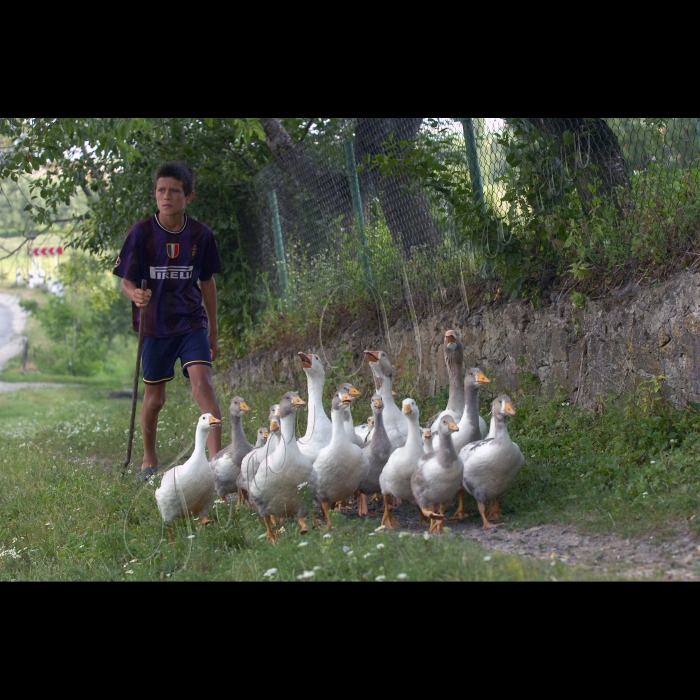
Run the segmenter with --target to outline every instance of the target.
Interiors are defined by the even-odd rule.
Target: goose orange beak
[[[245,401],[241,401],[239,407],[241,411],[245,411],[246,412],[251,410],[248,406]]]
[[[504,410],[507,414],[512,415],[516,415],[516,411],[513,406],[511,402],[506,402],[504,406]]]
[[[383,407],[383,403],[381,399],[375,399],[373,403],[374,407],[378,409],[382,408]]]
[[[483,372],[479,372],[477,376],[477,382],[481,384],[484,383],[490,383],[490,381]]]
[[[299,397],[294,395],[293,400],[293,405],[296,407],[300,407],[306,405],[306,402]]]
[[[459,431],[459,428],[454,421],[450,421],[449,424],[449,428],[451,432],[455,432]]]
[[[361,395],[361,392],[357,390],[354,386],[349,387],[349,392],[350,396],[354,398]]]
[[[402,410],[404,414],[407,414],[412,412],[412,408],[411,408],[410,404],[404,404]]]
[[[222,422],[222,421],[218,419],[213,416],[212,415],[209,419],[209,425],[213,427],[217,427],[221,426]]]
[[[279,430],[279,424],[276,420],[272,420],[270,424],[270,431],[273,432]]]
[[[456,335],[454,331],[452,330],[447,330],[445,333],[445,338],[444,340],[445,344],[456,343],[457,341]]]
[[[348,405],[352,404],[352,399],[350,395],[346,393],[342,393],[341,396],[341,400],[344,405]]]
[[[364,350],[365,359],[369,362],[375,363],[379,361],[379,355],[378,351]]]

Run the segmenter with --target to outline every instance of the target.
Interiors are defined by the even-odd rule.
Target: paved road
[[[8,343],[14,334],[13,325],[13,313],[9,306],[3,303],[0,303],[0,347]]]
[[[19,305],[17,296],[0,293],[0,371],[7,361],[21,352],[24,344],[20,335],[24,326],[25,314]],[[63,386],[62,384],[25,382],[9,383],[0,381],[0,393],[31,387],[50,387]]]

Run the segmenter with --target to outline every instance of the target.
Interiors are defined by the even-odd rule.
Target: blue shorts
[[[157,384],[170,381],[174,378],[176,360],[179,358],[184,376],[189,378],[187,367],[197,364],[212,366],[211,353],[207,329],[202,328],[188,333],[170,338],[158,338],[144,337],[142,349],[142,373],[144,384]]]

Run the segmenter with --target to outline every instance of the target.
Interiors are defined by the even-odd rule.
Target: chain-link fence
[[[257,175],[260,241],[251,266],[265,274],[273,294],[315,300],[332,290],[352,285],[393,304],[405,301],[407,288],[424,292],[423,297],[445,302],[461,297],[465,305],[468,281],[496,274],[513,297],[528,282],[544,291],[552,280],[565,273],[583,279],[588,272],[622,269],[636,255],[641,264],[662,257],[664,247],[685,245],[694,221],[696,196],[700,182],[697,164],[699,129],[697,119],[549,118],[349,118],[318,125],[295,143],[275,119],[262,120],[275,161]],[[667,225],[675,219],[684,221],[682,241]]]

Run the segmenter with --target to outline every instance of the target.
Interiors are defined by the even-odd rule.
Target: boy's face
[[[163,177],[157,179],[155,191],[155,195],[159,212],[166,216],[177,216],[184,215],[186,206],[193,200],[195,195],[194,191],[185,197],[183,186],[180,180],[170,177]]]

